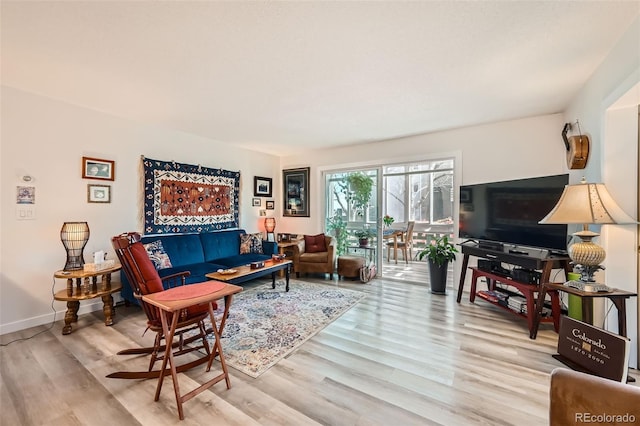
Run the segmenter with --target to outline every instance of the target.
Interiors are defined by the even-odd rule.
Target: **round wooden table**
[[[121,283],[111,283],[111,273],[115,272],[121,269],[121,265],[115,265],[112,267],[99,271],[93,272],[81,270],[73,271],[65,271],[61,270],[54,273],[54,277],[60,279],[67,279],[67,286],[65,290],[61,290],[55,293],[54,298],[55,300],[67,302],[67,309],[64,320],[65,324],[62,331],[63,335],[71,334],[72,328],[71,323],[78,321],[78,312],[81,300],[87,300],[100,297],[103,302],[103,310],[106,326],[112,325],[115,314],[112,293],[119,292],[122,288]],[[101,283],[97,281],[98,276],[101,276]]]

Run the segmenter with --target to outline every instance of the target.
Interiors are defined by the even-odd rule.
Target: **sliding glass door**
[[[365,256],[368,262],[379,264],[380,248],[379,242],[381,217],[379,213],[379,169],[363,169],[357,170],[330,172],[325,173],[326,204],[325,217],[326,231],[336,237],[338,245],[338,254],[357,254]]]

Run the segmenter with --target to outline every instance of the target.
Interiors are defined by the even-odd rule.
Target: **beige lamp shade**
[[[573,185],[567,185],[564,190],[557,204],[547,216],[538,223],[545,224],[625,224],[636,223],[636,221],[624,212],[613,199],[603,183],[586,183],[583,177],[581,183]]]
[[[83,250],[87,243],[90,235],[90,231],[87,222],[64,222],[61,231],[60,230],[61,241],[67,252],[67,256],[65,265],[63,269],[66,271],[82,270],[84,266]]]
[[[613,199],[603,183],[592,184],[586,182],[584,177],[579,184],[566,186],[558,202],[551,212],[538,223],[545,224],[583,224],[583,230],[573,234],[581,239],[581,241],[571,245],[568,249],[569,256],[574,263],[587,267],[587,273],[581,279],[585,281],[593,281],[593,273],[604,260],[606,256],[605,250],[600,246],[594,243],[592,239],[600,234],[588,230],[588,224],[623,224],[636,223],[636,221],[624,212]]]

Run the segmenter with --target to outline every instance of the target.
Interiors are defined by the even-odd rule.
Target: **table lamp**
[[[88,241],[90,233],[87,222],[64,222],[60,234],[62,243],[67,252],[66,262],[64,267],[64,271],[82,270],[84,266],[83,250]]]
[[[276,221],[275,218],[271,217],[266,217],[264,223],[265,229],[266,231],[267,241],[275,241],[275,233],[274,233],[276,225]]]
[[[548,215],[538,222],[542,224],[582,224],[584,229],[571,235],[579,237],[581,241],[574,243],[568,247],[568,254],[575,265],[580,265],[582,282],[594,282],[594,273],[599,269],[603,269],[600,265],[606,256],[605,250],[591,240],[601,234],[588,230],[588,224],[629,224],[637,222],[624,212],[612,198],[604,184],[600,183],[589,183],[583,178],[579,184],[567,185],[556,205]]]

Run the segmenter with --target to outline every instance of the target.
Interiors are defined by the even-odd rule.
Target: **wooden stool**
[[[360,256],[342,255],[338,257],[338,278],[343,277],[360,278],[360,268],[365,265],[365,258]]]

